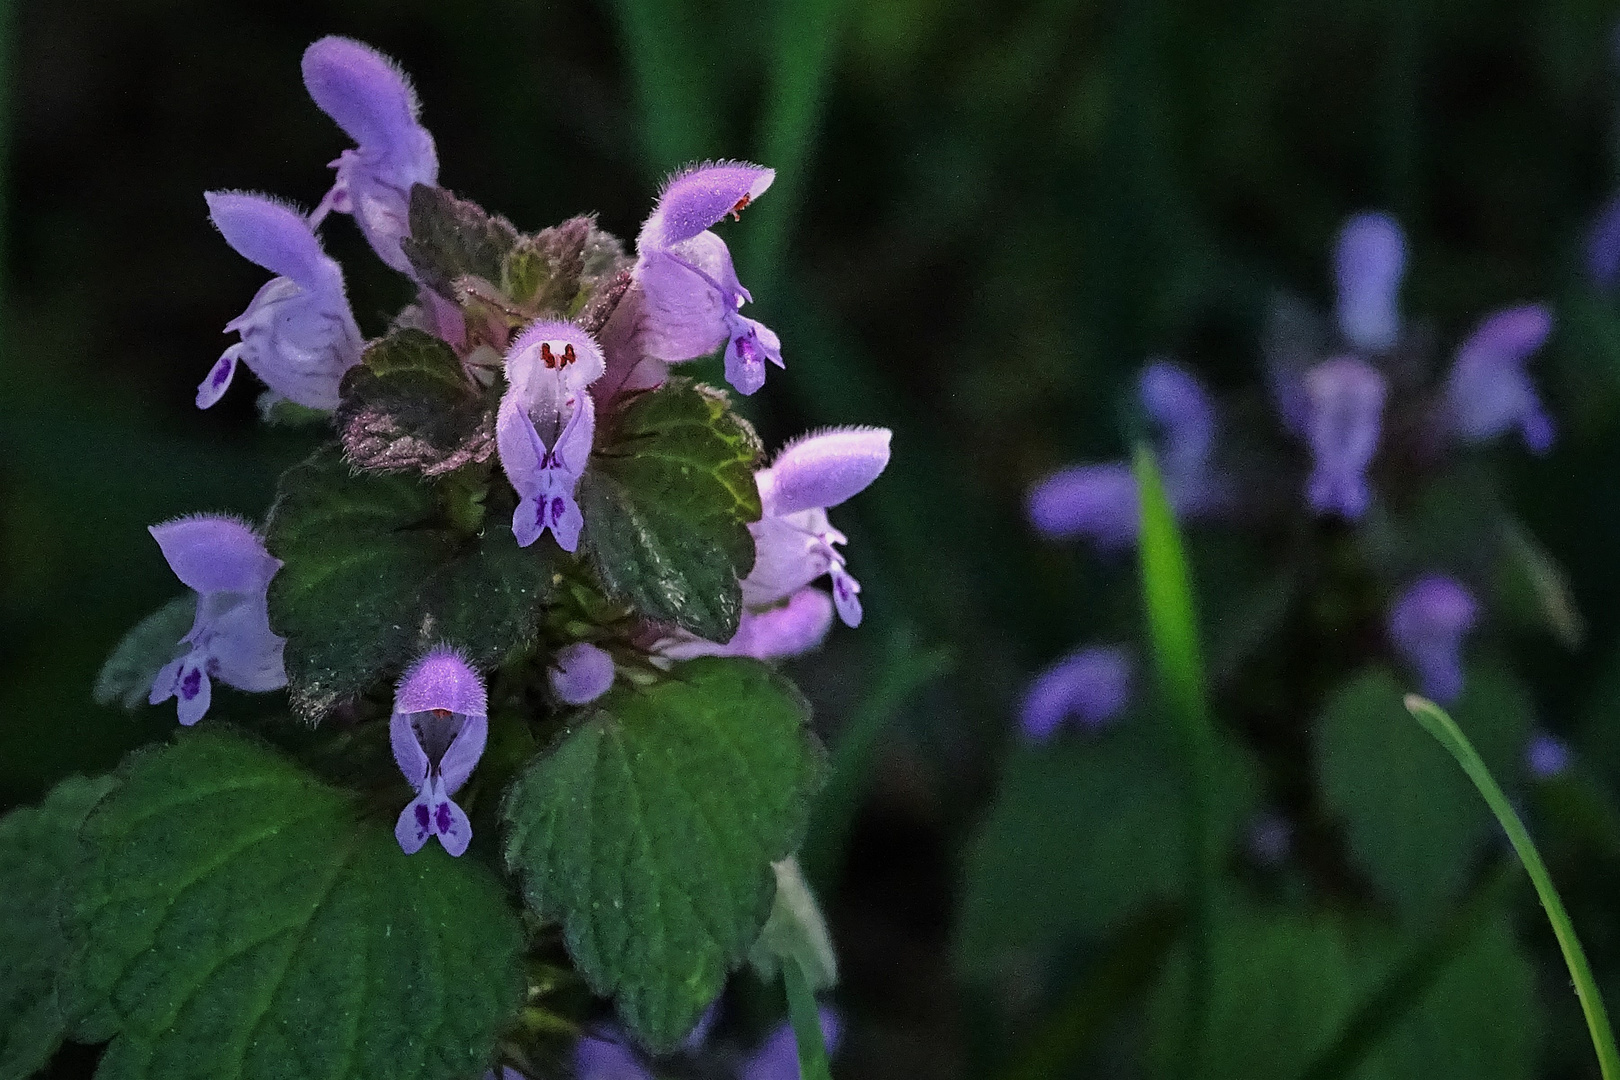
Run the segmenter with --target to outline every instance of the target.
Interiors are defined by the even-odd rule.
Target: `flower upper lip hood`
[[[419,104],[408,79],[393,61],[368,46],[344,37],[327,36],[308,47],[302,61],[303,79],[312,98],[357,144],[331,164],[336,170],[334,185],[310,219],[316,225],[331,211],[352,214],[372,248],[387,265],[409,275],[413,270],[399,243],[409,232],[409,201],[412,185],[437,183],[438,165],[433,136],[418,122]]]

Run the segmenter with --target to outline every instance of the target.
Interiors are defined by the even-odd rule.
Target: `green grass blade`
[[[796,1040],[802,1080],[831,1080],[826,1048],[822,1033],[817,1003],[804,970],[797,961],[789,958],[783,962],[783,975],[791,1022]]]
[[[1137,446],[1134,465],[1140,504],[1139,558],[1142,588],[1152,654],[1162,700],[1177,734],[1186,772],[1185,837],[1189,915],[1189,969],[1187,1026],[1179,1075],[1198,1076],[1210,999],[1213,902],[1219,855],[1211,827],[1217,742],[1208,711],[1191,578],[1181,538],[1152,453],[1145,445]]]
[[[777,170],[777,177],[769,194],[752,213],[749,229],[741,236],[743,269],[752,289],[764,300],[773,294],[779,280],[783,254],[800,207],[821,117],[826,87],[836,56],[836,48],[845,0],[788,0],[778,4],[774,43],[766,68],[771,74],[756,160]]]
[[[1415,719],[1449,751],[1475,785],[1499,821],[1532,880],[1562,950],[1593,1041],[1604,1080],[1620,1080],[1620,1061],[1606,1009],[1572,924],[1536,846],[1519,817],[1466,736],[1444,710],[1417,695],[1408,695],[1404,703]]]
[[[722,156],[719,140],[718,119],[710,94],[711,74],[704,63],[706,41],[702,21],[694,9],[679,0],[615,0],[613,6],[624,42],[640,124],[643,159],[651,174],[658,178],[687,162]]]

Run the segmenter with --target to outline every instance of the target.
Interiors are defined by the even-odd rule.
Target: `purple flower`
[[[1336,315],[1342,336],[1358,351],[1383,352],[1395,346],[1400,334],[1399,292],[1404,270],[1405,244],[1402,229],[1394,219],[1381,213],[1363,213],[1349,218],[1340,232],[1333,259],[1337,290]]]
[[[419,104],[407,77],[392,60],[360,42],[330,35],[312,44],[304,53],[301,69],[309,96],[358,144],[330,164],[336,171],[334,185],[311,216],[311,225],[318,225],[329,211],[352,214],[370,245],[387,265],[409,275],[413,270],[399,243],[409,232],[409,198],[413,184],[433,185],[437,182],[438,164],[433,138],[418,122]]]
[[[767,361],[783,367],[778,336],[766,326],[738,312],[752,298],[738,280],[728,247],[710,228],[730,213],[735,217],[774,181],[774,170],[741,162],[718,162],[693,166],[669,178],[638,238],[635,274],[645,298],[642,345],[649,355],[670,363],[709,355],[724,342],[726,380],[744,396],[756,392],[765,382]]]
[[[1313,454],[1313,469],[1308,481],[1308,499],[1313,508],[1323,514],[1335,513],[1354,521],[1366,510],[1371,498],[1365,474],[1377,451],[1385,393],[1385,379],[1376,369],[1355,356],[1345,356],[1321,362],[1304,375],[1304,388],[1308,405],[1305,433]]]
[[[276,275],[259,290],[246,310],[224,328],[241,334],[241,340],[224,352],[197,390],[196,406],[207,409],[221,398],[234,377],[238,361],[247,364],[274,392],[298,404],[317,409],[334,410],[339,402],[338,386],[345,370],[359,362],[363,343],[347,301],[341,268],[323,250],[301,213],[267,196],[233,192],[206,192],[211,219],[234,251]]]
[[[1527,446],[1536,455],[1549,450],[1553,437],[1553,424],[1547,416],[1524,368],[1528,358],[1544,344],[1552,330],[1552,314],[1542,305],[1532,304],[1503,310],[1486,317],[1461,346],[1446,381],[1444,399],[1449,425],[1465,443],[1483,442],[1517,426]]]
[[[834,546],[848,543],[846,537],[830,525],[826,511],[862,491],[881,474],[889,461],[891,433],[887,428],[851,428],[831,429],[802,437],[783,449],[770,467],[755,473],[763,509],[762,519],[750,525],[757,549],[754,569],[741,583],[744,603],[755,611],[778,604],[824,574],[831,576],[835,608],[846,625],[858,626],[862,617],[859,583],[847,572],[844,555]]]
[[[651,1073],[627,1044],[610,1034],[605,1036],[583,1035],[576,1043],[574,1053],[574,1080],[655,1080]]]
[[[743,613],[738,630],[728,643],[716,643],[688,634],[680,634],[657,644],[654,651],[673,660],[684,660],[702,656],[731,656],[770,660],[799,656],[819,646],[831,628],[835,605],[828,594],[810,585],[795,592],[783,603],[756,611],[748,609]]]
[[[1159,450],[1167,496],[1178,515],[1194,515],[1213,503],[1213,484],[1209,464],[1214,444],[1216,424],[1215,407],[1207,390],[1197,378],[1181,366],[1162,360],[1147,364],[1138,378],[1138,397],[1144,412],[1159,432]],[[1130,466],[1122,461],[1067,468],[1038,483],[1029,494],[1027,510],[1035,529],[1052,538],[1085,537],[1105,551],[1133,545],[1140,524],[1136,481]]]
[[[1442,575],[1429,575],[1419,579],[1391,605],[1388,620],[1388,634],[1397,651],[1417,674],[1421,690],[1428,697],[1443,705],[1457,699],[1463,688],[1464,678],[1461,653],[1464,637],[1478,621],[1479,607],[1471,592],[1456,580]]]
[[[1571,754],[1567,744],[1544,731],[1536,731],[1532,736],[1526,750],[1526,763],[1532,775],[1539,779],[1553,778],[1567,771],[1571,764]]]
[[[1135,542],[1139,525],[1139,511],[1136,480],[1129,464],[1115,462],[1066,468],[1037,484],[1028,495],[1027,511],[1035,529],[1054,539],[1085,537],[1104,551],[1126,547]]]
[[[1161,465],[1169,493],[1178,510],[1204,501],[1208,484],[1208,468],[1214,445],[1216,422],[1214,405],[1207,390],[1195,376],[1184,368],[1168,361],[1158,360],[1146,366],[1138,378],[1138,395],[1145,412],[1161,432]]]
[[[1616,197],[1605,204],[1594,224],[1587,240],[1587,271],[1598,289],[1611,290],[1620,276],[1620,197]]]
[[[522,498],[513,516],[513,529],[520,546],[529,546],[549,527],[563,550],[575,551],[584,521],[574,492],[587,464],[594,437],[594,402],[586,388],[604,372],[603,354],[589,334],[568,322],[546,320],[534,323],[510,345],[505,363],[508,388],[500,403],[496,425],[497,447],[504,471]]]
[[[1021,708],[1020,723],[1025,738],[1032,742],[1045,742],[1065,720],[1076,719],[1086,728],[1096,730],[1118,716],[1130,702],[1133,678],[1133,664],[1125,649],[1117,647],[1088,647],[1077,651],[1059,661],[1036,678],[1027,691]]]
[[[270,631],[265,592],[282,562],[269,555],[259,537],[243,522],[224,516],[194,516],[175,520],[149,528],[177,578],[198,594],[195,622],[182,641],[188,650],[159,671],[152,684],[148,703],[155,705],[176,696],[180,723],[189,726],[196,723],[210,708],[212,678],[249,692],[266,692],[286,685],[283,655],[285,640]]]
[[[800,1080],[801,1076],[796,1038],[790,1024],[785,1022],[778,1026],[743,1064],[739,1074],[739,1080]],[[842,1035],[842,1021],[834,1009],[824,1006],[819,1009],[819,1023],[829,1059],[835,1054]]]
[[[471,827],[465,812],[450,798],[470,776],[484,750],[488,731],[486,692],[481,678],[456,651],[442,647],[430,651],[409,668],[398,685],[390,726],[390,739],[396,763],[417,794],[399,816],[394,834],[404,853],[413,855],[434,835],[451,856],[463,855],[471,838]]]
[[[583,705],[595,700],[607,692],[615,678],[614,663],[609,653],[594,644],[579,642],[566,647],[558,652],[548,673],[550,685],[560,700],[571,705]]]

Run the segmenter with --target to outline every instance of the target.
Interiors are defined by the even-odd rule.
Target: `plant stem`
[[[1180,741],[1186,776],[1185,809],[1186,884],[1190,922],[1188,945],[1190,952],[1187,1019],[1179,1075],[1199,1076],[1212,983],[1213,899],[1219,854],[1209,828],[1213,806],[1217,740],[1207,709],[1203,668],[1189,572],[1181,538],[1151,451],[1138,444],[1134,462],[1141,512],[1139,547],[1141,579],[1150,640],[1162,698]]]
[[[1509,838],[1534,885],[1560,945],[1596,1051],[1603,1080],[1620,1080],[1620,1061],[1606,1009],[1575,931],[1537,848],[1518,815],[1467,738],[1447,713],[1431,702],[1416,695],[1406,695],[1405,704],[1416,720],[1452,754],[1483,796]]]
[[[783,957],[782,969],[791,1022],[796,1039],[802,1080],[831,1080],[826,1049],[822,1033],[818,1007],[807,977],[800,963],[793,957]]]

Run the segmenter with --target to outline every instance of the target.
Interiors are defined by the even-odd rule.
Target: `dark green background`
[[[1492,306],[1571,294],[1584,228],[1615,180],[1615,4],[1452,0],[981,3],[976,0],[724,2],[225,4],[178,0],[14,1],[6,81],[4,317],[0,364],[0,805],[33,798],[65,771],[101,769],[174,723],[167,708],[127,716],[90,703],[96,667],[125,629],[177,590],[144,526],[193,509],[263,515],[278,471],[308,452],[313,436],[259,427],[245,385],[203,414],[191,397],[263,274],[230,252],[204,218],[203,189],[255,188],[313,205],[345,140],[302,92],[297,61],[306,43],[330,31],[359,37],[397,57],[416,80],[449,187],[533,229],[585,210],[630,239],[668,167],[702,157],[753,157],[782,170],[776,187],[727,234],[762,317],[782,332],[787,365],[750,404],[769,446],[810,425],[869,422],[895,428],[895,465],[867,495],[837,512],[871,618],[796,669],[831,735],[908,649],[945,646],[954,668],[900,711],[831,905],[861,1036],[848,1067],[866,1076],[955,1075],[983,1064],[979,1003],[946,977],[957,851],[988,796],[1023,681],[1074,641],[1138,633],[1121,567],[1037,541],[1022,522],[1028,483],[1063,462],[1121,453],[1120,401],[1145,356],[1170,352],[1225,390],[1254,382],[1264,302],[1280,286],[1325,300],[1328,245],[1344,216],[1372,205],[1398,212],[1413,242],[1406,302],[1452,340]],[[1591,337],[1562,331],[1537,371],[1564,437],[1546,460],[1506,455],[1515,506],[1570,575],[1590,636],[1573,656],[1540,639],[1504,637],[1549,726],[1569,732],[1620,712],[1609,686],[1620,584],[1620,366]],[[374,334],[406,294],[340,220],[327,243],[345,263],[361,328]]]

